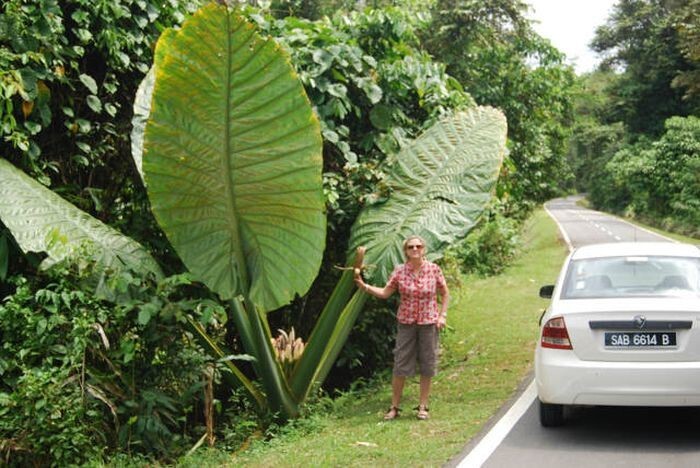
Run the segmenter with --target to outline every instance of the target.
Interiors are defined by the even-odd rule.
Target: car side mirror
[[[551,298],[553,294],[554,289],[555,285],[545,285],[540,288],[539,292],[539,296],[542,298]]]

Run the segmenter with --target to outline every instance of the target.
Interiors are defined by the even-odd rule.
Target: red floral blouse
[[[401,324],[417,324],[421,325],[436,324],[439,318],[439,313],[437,299],[437,291],[444,295],[446,288],[445,278],[439,266],[426,260],[418,273],[414,274],[408,264],[401,264],[396,266],[389,279],[387,286],[398,290],[400,297],[397,319]]]

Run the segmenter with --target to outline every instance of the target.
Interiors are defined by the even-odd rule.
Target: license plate
[[[639,348],[652,347],[671,347],[676,346],[676,332],[605,332],[605,346],[612,347],[635,347]]]

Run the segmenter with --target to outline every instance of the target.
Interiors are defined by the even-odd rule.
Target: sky
[[[594,37],[595,29],[606,22],[615,0],[524,0],[533,7],[534,11],[529,14],[530,18],[540,22],[534,24],[535,30],[542,36],[550,40],[555,47],[567,55],[567,62],[573,64],[577,73],[585,73],[593,70],[598,62],[597,54],[589,49],[588,45]]]

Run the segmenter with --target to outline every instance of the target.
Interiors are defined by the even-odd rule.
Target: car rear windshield
[[[669,297],[696,298],[700,297],[700,258],[686,257],[646,256],[627,256],[584,259],[572,261],[568,269],[562,294],[563,299],[591,298],[596,297]]]

